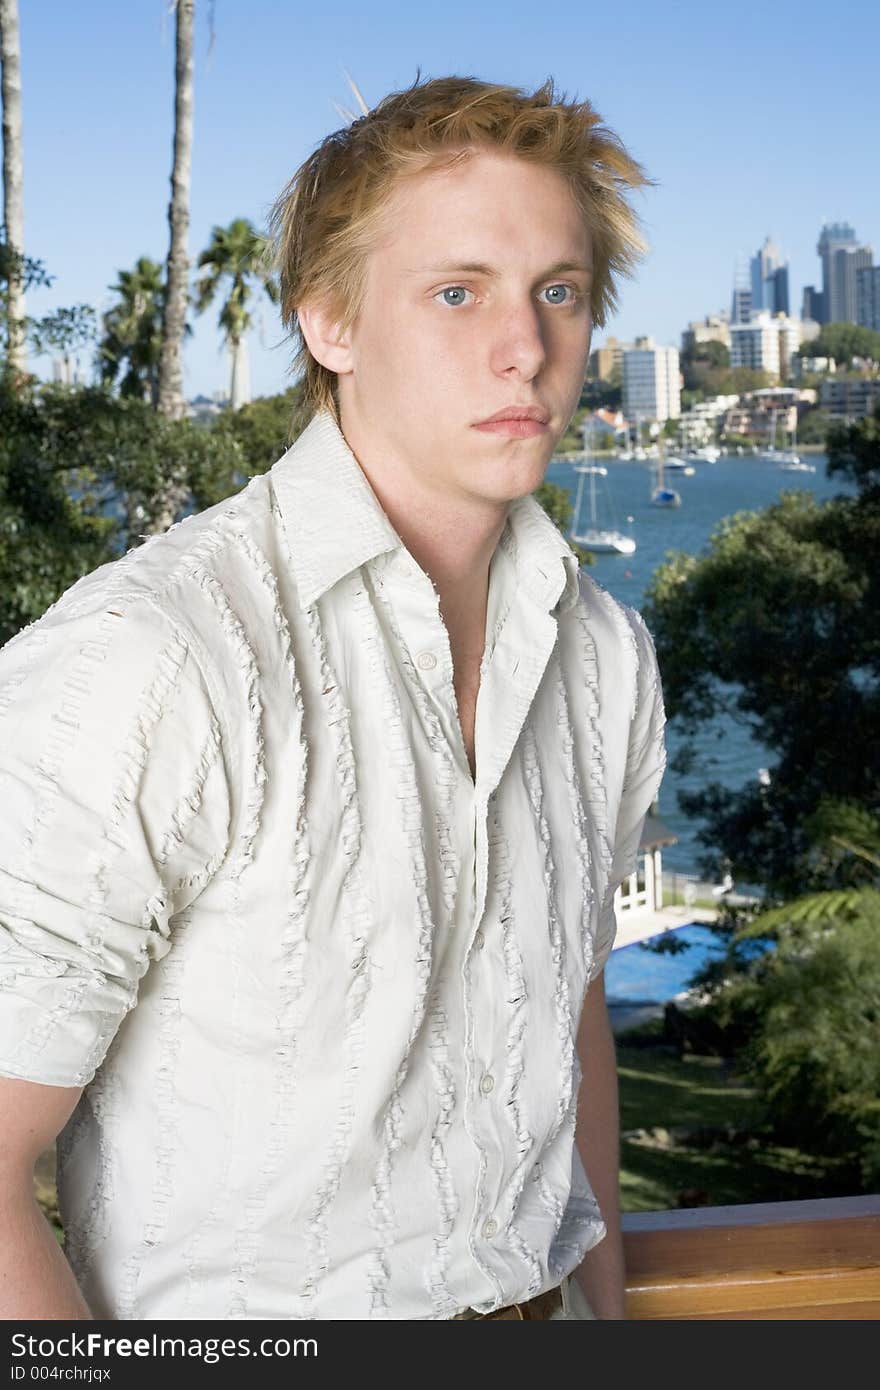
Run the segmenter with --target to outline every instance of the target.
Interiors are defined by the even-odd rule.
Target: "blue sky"
[[[343,70],[350,71],[369,105],[421,75],[465,74],[533,89],[550,75],[570,99],[589,99],[659,185],[636,196],[652,252],[634,282],[623,283],[620,312],[593,341],[645,333],[676,346],[686,322],[728,304],[736,257],[755,252],[769,233],[789,260],[795,312],[805,283],[818,282],[816,239],[823,220],[849,220],[880,261],[880,122],[875,105],[880,9],[874,0],[763,0],[729,4],[630,0],[625,4],[541,0],[448,0],[441,6],[339,0],[328,8],[271,0],[197,0],[193,180],[189,253],[194,262],[214,226],[244,215],[263,227],[272,202],[303,159],[326,134],[344,123],[333,104],[356,109]],[[26,249],[57,278],[52,288],[28,295],[30,314],[82,302],[105,309],[111,283],[142,254],[163,262],[167,252],[173,105],[174,22],[166,0],[43,0],[21,4]],[[266,299],[250,341],[252,389],[255,396],[285,389],[291,351],[273,306]],[[185,351],[186,395],[227,387],[228,364],[212,309],[200,318]],[[209,52],[209,16],[213,7],[215,37]],[[48,376],[48,360],[35,359],[35,369]]]

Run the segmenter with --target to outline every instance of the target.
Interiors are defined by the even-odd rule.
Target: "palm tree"
[[[4,222],[6,247],[13,253],[6,258],[7,270],[6,311],[8,316],[7,347],[7,362],[14,379],[23,377],[26,371],[26,335],[24,281],[24,260],[23,144],[22,136],[19,16],[17,0],[0,0],[0,87],[2,98]]]
[[[181,349],[187,310],[189,265],[187,252],[193,133],[193,33],[195,0],[175,0],[176,22],[175,117],[171,199],[168,212],[171,236],[168,255],[159,370],[158,407],[160,414],[178,419],[184,412]],[[172,486],[173,497],[169,493],[169,507],[178,501],[177,489]]]
[[[810,831],[819,878],[824,878],[831,886],[804,893],[792,901],[762,911],[738,930],[739,939],[746,939],[779,933],[795,933],[813,928],[832,929],[880,904],[880,817],[871,809],[859,803],[828,797],[823,799],[807,821]]]
[[[103,384],[115,384],[120,373],[124,371],[119,394],[148,400],[157,407],[159,398],[159,371],[162,347],[162,329],[165,294],[162,264],[141,256],[132,271],[120,271],[115,285],[109,287],[118,299],[102,316],[103,334],[98,348],[97,363]],[[185,324],[184,333],[191,333],[191,328]]]
[[[246,403],[248,395],[245,385],[247,365],[245,334],[253,322],[247,306],[254,286],[263,289],[273,304],[278,303],[279,290],[268,261],[268,242],[247,219],[237,218],[226,228],[214,226],[208,247],[199,256],[197,266],[208,270],[196,284],[195,308],[200,314],[211,304],[219,293],[221,282],[228,282],[228,289],[218,320],[231,354],[230,400],[233,410]]]

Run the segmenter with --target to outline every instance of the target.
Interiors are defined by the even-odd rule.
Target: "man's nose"
[[[538,373],[546,360],[546,345],[544,335],[544,328],[538,306],[532,301],[509,306],[500,313],[492,347],[491,364],[494,371],[499,374],[506,374],[513,369],[525,379],[531,379]]]

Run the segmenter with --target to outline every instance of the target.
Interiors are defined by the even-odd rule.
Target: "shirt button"
[[[480,1081],[480,1089],[484,1094],[488,1094],[493,1090],[495,1082],[493,1076],[490,1074],[485,1074]]]
[[[482,1229],[482,1234],[486,1239],[490,1239],[496,1235],[498,1230],[498,1224],[496,1220],[492,1218],[488,1218],[484,1223]]]
[[[424,651],[417,654],[416,662],[419,669],[427,671],[435,668],[437,664],[437,659],[433,652],[428,651]]]
[[[485,945],[485,938],[482,931],[478,931],[475,935],[474,942],[475,947],[479,950],[483,949]]]

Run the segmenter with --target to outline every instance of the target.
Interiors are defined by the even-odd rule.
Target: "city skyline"
[[[824,223],[846,220],[869,245],[880,236],[880,188],[864,175],[872,140],[868,110],[872,63],[880,24],[874,6],[842,0],[832,34],[819,4],[782,4],[769,12],[748,0],[733,29],[727,18],[686,0],[671,27],[647,0],[634,0],[625,17],[549,0],[538,15],[523,2],[472,9],[452,0],[441,15],[413,15],[398,4],[361,6],[342,0],[330,16],[311,15],[305,31],[287,5],[257,0],[250,8],[216,6],[213,44],[209,46],[208,5],[196,4],[194,187],[188,252],[193,265],[215,226],[242,215],[262,228],[272,202],[304,157],[357,105],[343,73],[350,72],[369,105],[421,78],[456,72],[534,89],[550,75],[567,99],[589,99],[657,183],[634,197],[651,249],[635,280],[620,282],[620,311],[594,332],[594,347],[611,334],[627,341],[649,333],[659,343],[678,343],[686,325],[729,304],[732,267],[745,246],[752,255],[769,233],[786,254],[790,272],[790,311],[799,315],[802,287],[821,282],[815,238]],[[26,248],[56,279],[52,289],[29,293],[27,309],[36,315],[84,301],[100,312],[110,303],[109,286],[142,255],[165,262],[173,102],[173,19],[163,4],[123,8],[101,0],[75,12],[56,0],[21,13]],[[286,389],[291,352],[275,308],[265,300],[249,338],[252,390],[256,396]],[[195,331],[184,352],[186,396],[211,395],[228,384],[228,365],[214,310],[193,320]],[[720,63],[731,89],[750,98],[733,106],[719,74]],[[750,39],[750,16],[761,19],[762,44]],[[48,357],[30,361],[44,378],[52,374]]]

